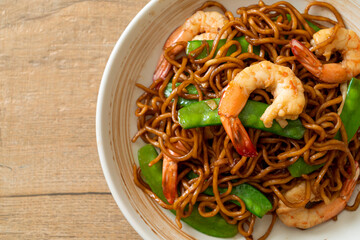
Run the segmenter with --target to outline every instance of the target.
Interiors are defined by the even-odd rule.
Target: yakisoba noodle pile
[[[184,42],[177,43],[165,50],[165,58],[173,65],[165,80],[157,79],[148,87],[137,84],[144,92],[136,101],[138,107],[136,111],[138,132],[134,137],[133,142],[139,137],[144,141],[151,144],[160,150],[160,156],[154,161],[160,161],[165,154],[169,154],[169,149],[180,154],[175,159],[178,165],[178,189],[180,194],[172,205],[156,199],[162,207],[176,210],[176,221],[181,228],[180,220],[187,217],[194,198],[199,205],[198,211],[205,217],[219,213],[228,223],[237,224],[239,233],[248,239],[252,239],[253,227],[257,217],[244,208],[244,204],[236,205],[231,200],[242,202],[238,197],[214,191],[215,196],[209,196],[201,193],[209,186],[216,184],[220,187],[226,188],[244,183],[254,186],[269,198],[274,208],[267,213],[272,215],[272,222],[261,239],[267,238],[277,218],[276,211],[280,200],[289,207],[303,207],[310,201],[310,191],[316,193],[317,201],[329,202],[338,196],[345,180],[355,177],[355,164],[359,159],[359,133],[350,142],[333,139],[339,130],[344,138],[346,134],[337,111],[343,100],[339,84],[322,83],[301,65],[292,54],[289,41],[296,38],[307,47],[311,47],[310,41],[315,31],[307,24],[306,19],[321,28],[330,25],[335,26],[335,30],[345,25],[338,11],[329,3],[315,2],[310,3],[302,14],[288,2],[278,2],[270,6],[260,1],[255,5],[238,8],[235,15],[216,2],[207,2],[200,10],[212,6],[216,6],[223,11],[229,21],[219,32],[214,41],[215,47],[224,31],[228,32],[228,41],[235,37],[242,36],[250,43],[247,53],[238,52],[233,61],[225,62],[217,60],[214,51],[208,49],[210,56],[196,61],[196,54],[209,47],[204,40],[200,50],[174,60],[168,53],[178,45],[187,46]],[[202,100],[220,98],[223,90],[236,75],[246,67],[266,59],[276,64],[289,67],[303,83],[306,105],[299,118],[306,129],[303,139],[295,140],[252,128],[246,129],[258,153],[257,157],[245,157],[238,154],[222,126],[211,126],[184,130],[179,124],[177,116],[178,110],[178,97]],[[310,165],[325,164],[321,168],[307,175],[294,179],[286,168],[297,161],[301,157]],[[283,193],[297,186],[301,180],[305,182],[306,195],[302,202],[290,202],[284,197]],[[249,99],[271,104],[272,95],[265,90],[257,89],[251,94]],[[322,16],[310,15],[309,10],[315,5],[332,12],[337,21]],[[176,94],[165,97],[164,90],[170,81],[181,84]],[[148,189],[148,185],[141,179],[141,172],[139,168],[133,175],[141,188]],[[189,94],[183,89],[190,84],[196,85],[199,94]],[[341,54],[333,54],[327,62],[341,62]],[[189,180],[185,175],[190,171],[201,173],[199,177]],[[353,206],[346,206],[347,210],[354,211],[359,206],[359,195]],[[179,141],[187,150],[181,151],[173,145]],[[260,55],[255,55],[253,46],[260,46]],[[332,42],[333,34],[324,44]],[[229,44],[220,50],[227,52]],[[291,22],[288,21],[287,14],[291,16]]]

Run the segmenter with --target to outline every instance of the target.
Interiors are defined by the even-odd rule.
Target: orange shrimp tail
[[[164,195],[167,200],[170,204],[173,204],[177,196],[177,188],[176,190],[177,182],[177,175],[178,167],[177,163],[170,158],[168,156],[164,155],[163,163],[162,176],[162,186]]]
[[[155,71],[153,77],[153,81],[155,81],[159,79],[165,80],[166,77],[170,71],[171,67],[171,65],[162,54],[161,56],[158,63]]]
[[[255,148],[251,141],[249,136],[241,122],[238,117],[229,117],[221,116],[221,120],[225,129],[225,130],[230,138],[236,150],[240,155],[248,157],[256,157],[257,153]]]
[[[161,55],[159,60],[155,71],[153,77],[153,81],[155,81],[159,79],[165,80],[166,77],[170,71],[171,67],[171,65],[166,59],[164,56],[165,49],[169,47],[174,43],[185,40],[185,41],[189,41],[192,39],[192,35],[188,36],[186,34],[188,33],[180,26],[172,32],[165,43],[163,49],[163,54]],[[176,55],[181,52],[184,48],[183,46],[179,45],[174,48],[168,53],[170,57],[170,58],[175,59]]]
[[[291,39],[290,44],[292,52],[298,61],[310,72],[317,77],[320,78],[322,73],[322,64],[312,52],[296,39]]]

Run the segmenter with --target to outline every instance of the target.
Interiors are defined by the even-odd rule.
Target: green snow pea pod
[[[206,218],[202,217],[199,213],[197,209],[197,205],[196,203],[190,216],[181,220],[186,223],[195,229],[205,234],[216,237],[225,238],[230,238],[236,235],[238,231],[237,229],[237,225],[228,224],[220,214],[215,215],[214,217]],[[156,158],[158,154],[156,150],[152,145],[148,144],[139,149],[138,154],[138,158],[141,171],[145,181],[156,195],[165,202],[167,202],[162,190],[162,164],[160,161],[149,168],[149,164],[152,160]],[[170,211],[175,214],[174,210]]]
[[[294,139],[300,139],[304,136],[305,129],[300,120],[288,120],[288,124],[284,129],[274,120],[272,127],[266,128],[260,118],[266,109],[269,105],[265,103],[249,100],[248,100],[245,106],[239,115],[239,118],[244,126],[263,130],[264,131],[271,132],[278,135]],[[215,125],[221,125],[220,117],[218,114],[218,107],[220,100],[219,98],[216,99],[206,100],[193,103],[185,107],[181,108],[178,112],[178,119],[181,126],[185,129]]]
[[[272,204],[264,194],[254,187],[246,183],[244,183],[233,187],[231,193],[237,196],[244,201],[246,207],[248,211],[249,211],[258,217],[261,218],[270,210],[272,209]],[[208,187],[203,193],[204,194],[212,196],[214,195],[212,187]],[[191,179],[198,176],[193,172],[188,172],[187,177]],[[223,193],[227,191],[227,188],[218,188],[219,192]],[[238,201],[234,201],[235,204],[239,205]]]
[[[360,101],[360,80],[355,78],[352,78],[349,84],[346,97],[342,111],[340,115],[340,117],[342,121],[345,128],[347,134],[348,140],[349,141],[352,139],[356,132],[359,128],[360,124],[360,112],[358,108]],[[337,139],[341,139],[341,135],[339,131],[335,137]]]
[[[308,174],[324,166],[324,164],[314,165],[310,165],[308,164],[300,157],[296,162],[289,166],[288,167],[289,173],[290,171],[291,176],[296,177],[300,177],[304,174]]]

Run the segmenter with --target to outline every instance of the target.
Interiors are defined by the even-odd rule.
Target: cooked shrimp
[[[211,12],[197,11],[196,13],[186,20],[184,24],[176,29],[169,37],[164,45],[164,49],[168,48],[174,43],[181,41],[190,41],[198,34],[204,33],[206,34],[201,36],[201,39],[205,39],[209,40],[214,38],[221,28],[226,24],[227,20],[225,16],[217,12]],[[162,54],[157,65],[155,72],[153,76],[153,80],[156,80],[160,78],[165,79],[172,65],[165,59],[164,54]],[[183,46],[179,45],[169,53],[171,58],[175,58],[175,56],[183,50]],[[226,36],[226,32],[222,36],[224,39]]]
[[[192,40],[210,40],[215,39],[215,38],[217,34],[218,33],[213,33],[209,32],[211,33],[203,33],[195,36]]]
[[[173,203],[177,196],[177,187],[176,189],[177,182],[178,166],[177,162],[172,159],[171,157],[164,154],[163,160],[162,175],[162,186],[164,195],[168,202],[171,204]],[[176,142],[175,145],[178,149],[185,150],[186,150],[184,146],[181,142]],[[176,153],[169,149],[169,153],[174,156],[178,156],[180,155]]]
[[[337,197],[327,204],[323,202],[319,204],[312,208],[308,209],[304,207],[297,208],[293,208],[287,207],[280,199],[279,206],[276,212],[280,220],[286,225],[291,227],[295,227],[303,229],[307,229],[329,220],[339,214],[346,206],[355,188],[357,179],[359,175],[359,168],[357,162],[356,165],[357,169],[353,179],[349,179],[345,181],[342,189],[338,197]],[[299,202],[304,199],[305,193],[305,182],[303,182],[284,194],[284,196],[288,201],[293,202]],[[314,196],[312,193],[312,199]]]
[[[297,119],[304,107],[305,103],[304,91],[302,83],[295,75],[290,68],[282,66],[266,61],[263,61],[246,68],[236,75],[226,88],[222,96],[218,112],[220,116],[223,125],[234,146],[239,154],[245,156],[253,157],[257,155],[256,151],[247,133],[239,119],[238,116],[245,105],[250,95],[255,89],[260,88],[265,89],[273,94],[274,98],[273,102],[266,110],[260,118],[266,127],[271,127],[274,119],[282,121],[286,119]]]
[[[310,72],[324,82],[333,83],[337,83],[346,82],[360,73],[360,39],[354,31],[343,28],[339,28],[336,33],[332,42],[320,48],[315,51],[316,54],[325,56],[327,60],[330,58],[332,52],[339,51],[342,55],[343,61],[339,63],[334,63],[322,64],[313,53],[298,41],[294,39],[290,42],[293,53],[301,64]],[[334,28],[323,29],[314,34],[311,44],[315,47],[328,39],[333,33],[334,29]]]

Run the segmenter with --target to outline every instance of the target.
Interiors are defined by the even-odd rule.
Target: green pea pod
[[[358,108],[360,101],[360,80],[355,78],[352,78],[349,84],[346,97],[342,111],[340,115],[340,117],[342,121],[346,131],[348,139],[348,141],[350,141],[356,133],[359,128],[360,124],[360,112]],[[341,135],[339,131],[335,137],[337,139],[341,139]]]
[[[200,47],[203,41],[201,40],[194,40],[188,42],[186,50],[186,54],[188,55],[194,50]],[[232,39],[239,42],[241,46],[242,53],[244,53],[248,52],[248,49],[249,43],[246,41],[244,36],[240,36],[242,37],[237,37]],[[227,52],[226,56],[228,56],[235,52],[238,48],[234,45],[230,46]],[[220,39],[216,50],[215,55],[221,47],[226,44],[226,39]],[[196,58],[196,59],[200,59],[204,58],[208,55],[206,47]],[[254,46],[254,53],[257,55],[261,54],[260,53],[260,47],[258,46]],[[206,40],[209,45],[209,50],[211,50],[213,44],[213,40]]]
[[[310,165],[305,162],[303,158],[299,158],[296,162],[289,166],[288,167],[289,173],[290,171],[291,176],[296,177],[300,177],[304,174],[308,174],[324,166],[324,164],[314,165]]]
[[[230,238],[235,236],[238,232],[237,225],[228,224],[220,214],[214,216],[209,218],[205,218],[200,215],[197,209],[198,205],[196,203],[190,216],[181,220],[186,223],[195,229],[205,234],[216,237],[223,238]],[[152,160],[156,158],[158,154],[156,150],[152,145],[148,144],[139,149],[138,153],[138,157],[139,163],[143,177],[146,182],[157,196],[165,202],[167,202],[162,190],[162,164],[163,163],[159,162],[150,167],[148,165]],[[170,211],[175,214],[174,210]]]
[[[268,198],[259,191],[259,190],[252,186],[248,184],[245,183],[240,185],[236,186],[232,189],[231,193],[236,195],[240,197],[244,202],[246,206],[247,209],[252,213],[261,218],[269,211],[272,209],[272,205]],[[222,193],[226,191],[226,189],[220,189],[218,190]]]
[[[306,21],[311,28],[312,28],[317,32],[322,29],[320,29],[320,28],[313,23],[307,20]],[[290,18],[291,20],[291,17]]]
[[[239,118],[244,126],[259,129],[276,134],[282,136],[294,139],[300,139],[304,136],[305,129],[299,119],[295,120],[288,120],[288,124],[284,129],[274,120],[272,127],[266,128],[260,118],[266,109],[269,105],[265,103],[249,100],[248,100],[245,106],[239,115]],[[218,107],[220,99],[218,98],[216,99],[206,100],[194,103],[182,108],[178,112],[178,120],[181,126],[185,129],[200,127],[210,126],[215,125],[221,125],[220,117],[218,114]]]
[[[264,194],[254,187],[248,184],[244,183],[233,187],[231,193],[237,196],[244,201],[246,207],[248,211],[249,211],[258,217],[261,218],[269,211],[272,209],[272,205],[268,198]],[[214,195],[212,187],[208,187],[203,193],[204,194],[212,196]],[[198,176],[193,172],[187,173],[187,177],[191,179]],[[222,193],[226,192],[228,190],[225,188],[218,188],[219,192]],[[237,201],[233,201],[235,204],[240,205]]]
[[[146,183],[150,186],[152,190],[162,201],[167,202],[162,190],[162,164],[159,162],[149,167],[149,163],[158,156],[158,154],[155,148],[151,144],[147,144],[139,149],[138,152],[138,158],[141,171],[144,179]]]
[[[348,87],[347,94],[344,104],[340,117],[342,121],[346,131],[348,138],[349,142],[356,133],[360,126],[360,112],[357,108],[360,101],[360,79],[352,78],[350,82]],[[303,174],[308,174],[318,169],[323,166],[323,164],[317,165],[310,165],[304,162],[303,158],[299,158],[296,162],[288,167],[290,174],[294,177],[299,177]],[[340,140],[342,135],[338,132],[334,138]]]
[[[199,101],[196,99],[187,99],[180,97],[178,97],[178,106],[182,107],[186,106],[190,104]],[[195,86],[191,84],[187,86],[186,89],[187,90],[189,94],[198,94],[198,92]],[[164,94],[167,97],[169,97],[173,89],[172,88],[172,82],[169,82],[165,89]],[[175,86],[177,87],[182,83],[176,83]]]

